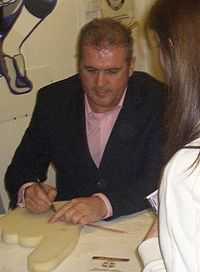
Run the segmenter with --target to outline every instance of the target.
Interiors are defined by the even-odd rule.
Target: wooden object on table
[[[50,271],[55,268],[72,252],[76,245],[79,239],[80,231],[80,226],[63,223],[60,222],[52,224],[48,223],[48,219],[53,213],[52,211],[42,214],[34,214],[30,212],[24,208],[17,208],[4,216],[0,218],[0,236],[3,241],[10,244],[18,244],[24,247],[28,247],[35,248],[28,257],[27,264],[28,262],[28,270],[32,272],[45,272]]]
[[[142,272],[142,266],[137,252],[137,248],[145,236],[155,218],[152,212],[147,210],[136,214],[122,217],[114,220],[98,222],[98,225],[108,228],[123,230],[127,232],[127,234],[123,233],[118,233],[110,231],[106,231],[100,228],[95,228],[86,226],[82,228],[78,244],[70,255],[58,266],[52,272],[89,272],[90,270],[93,256],[122,257],[131,259],[129,261],[124,263],[127,271]],[[10,271],[11,272],[28,272],[26,261],[32,250],[31,248],[25,248],[18,245],[10,245],[0,241],[0,272]],[[13,261],[10,261],[11,257]]]

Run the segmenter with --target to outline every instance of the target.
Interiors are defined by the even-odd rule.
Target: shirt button
[[[102,178],[98,180],[97,185],[98,189],[105,189],[106,187],[106,180]]]

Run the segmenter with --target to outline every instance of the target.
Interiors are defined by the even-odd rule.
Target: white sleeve
[[[138,250],[139,256],[140,256],[144,266],[144,268],[143,272],[164,272],[166,271],[165,268],[160,251],[159,242],[157,236],[156,238],[152,238],[144,241],[139,245]]]

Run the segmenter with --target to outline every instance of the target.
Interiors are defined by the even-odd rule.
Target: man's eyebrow
[[[121,65],[120,67],[111,67],[104,70],[118,70],[122,69]]]
[[[84,65],[84,67],[88,69],[101,70],[107,71],[112,70],[117,70],[115,71],[122,69],[122,67],[120,66],[115,67],[111,67],[103,69],[100,69],[96,67],[89,65]]]
[[[95,67],[90,65],[84,65],[85,68],[97,69],[99,69]]]

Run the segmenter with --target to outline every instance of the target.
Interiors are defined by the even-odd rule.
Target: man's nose
[[[96,85],[99,87],[104,86],[106,81],[106,77],[104,71],[98,71],[97,75],[96,76]]]

